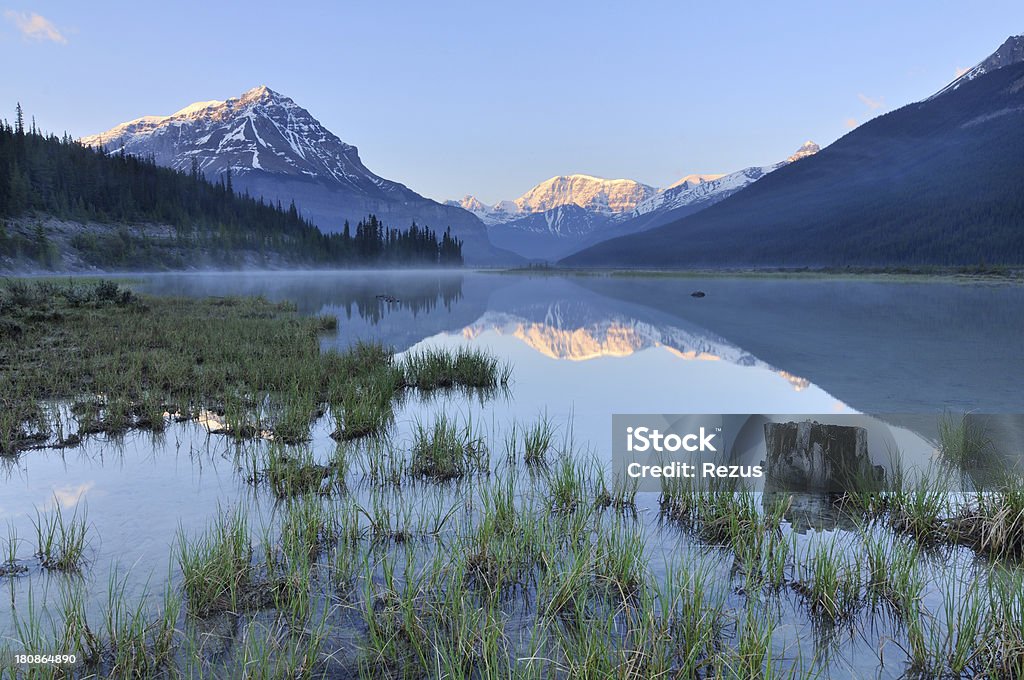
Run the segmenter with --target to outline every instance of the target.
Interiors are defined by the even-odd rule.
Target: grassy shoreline
[[[329,410],[336,418],[340,438],[372,435],[387,426],[395,396],[408,389],[430,390],[445,387],[492,390],[509,381],[508,367],[482,352],[412,354],[398,363],[388,347],[359,343],[345,352],[321,352],[319,335],[336,327],[335,317],[301,317],[290,303],[272,303],[260,298],[216,298],[196,299],[140,296],[113,281],[101,280],[10,280],[0,286],[0,455],[12,455],[28,447],[73,446],[90,434],[117,434],[136,428],[162,431],[170,421],[217,417],[223,432],[241,438],[268,436],[288,444],[307,440],[311,423]],[[63,416],[51,403],[66,401],[74,418]],[[78,430],[64,431],[73,420]]]

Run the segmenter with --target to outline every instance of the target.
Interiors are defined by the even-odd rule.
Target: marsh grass
[[[183,577],[183,588],[190,613],[201,617],[217,611],[239,608],[243,592],[252,580],[252,549],[246,515],[240,508],[233,513],[222,511],[206,533],[191,541],[181,528],[178,537],[178,561]]]
[[[85,580],[62,579],[61,624],[49,634],[49,615],[29,588],[18,604],[15,641],[24,650],[76,649],[84,661],[81,676],[298,678],[361,677],[686,678],[807,677],[788,653],[779,654],[780,625],[819,629],[854,620],[862,602],[885,605],[898,613],[892,633],[904,647],[909,670],[925,677],[1022,677],[1024,666],[1024,587],[1009,558],[1019,554],[1024,491],[1012,485],[978,495],[951,522],[947,488],[935,480],[895,480],[887,489],[857,489],[868,523],[860,542],[840,545],[819,534],[805,552],[803,537],[783,524],[790,497],[759,496],[733,487],[666,479],[659,502],[661,524],[648,520],[635,484],[606,479],[604,467],[573,449],[569,431],[560,447],[554,438],[561,429],[546,416],[526,428],[514,423],[505,434],[506,457],[492,468],[489,442],[471,421],[442,415],[414,424],[410,446],[393,442],[394,407],[410,389],[486,388],[508,382],[507,369],[485,357],[432,350],[398,360],[382,345],[360,344],[343,353],[320,352],[316,338],[323,322],[299,319],[291,308],[253,300],[158,301],[105,290],[101,299],[79,291],[47,298],[28,284],[14,295],[33,313],[13,312],[22,337],[50,341],[58,369],[71,366],[68,379],[44,375],[35,355],[20,354],[21,364],[0,366],[0,378],[15,377],[16,389],[0,384],[0,398],[16,398],[24,415],[36,410],[60,441],[70,438],[31,396],[33,386],[47,386],[81,404],[74,415],[82,432],[113,434],[127,427],[159,427],[157,412],[190,417],[209,406],[242,441],[231,442],[241,474],[254,483],[253,496],[274,509],[254,548],[244,511],[221,511],[204,533],[177,536],[176,569],[157,613],[130,599],[125,578],[112,576],[99,617],[87,621]],[[67,331],[90,348],[103,348],[97,318],[120,326],[134,324],[123,332],[149,349],[115,348],[126,377],[115,376],[112,365],[59,355],[71,346],[52,336],[70,318],[94,329]],[[991,572],[974,580],[960,572],[939,600],[925,585],[950,569],[923,564],[927,545],[953,541],[970,544],[993,562]],[[37,533],[58,564],[62,544],[85,545],[84,520],[37,516]],[[342,445],[322,459],[303,444],[320,412],[332,413]],[[0,408],[7,447],[34,428]],[[3,557],[16,564],[18,538],[12,533]],[[655,564],[657,547],[665,549],[666,573]],[[152,316],[180,312],[173,324]],[[183,608],[191,630],[178,631]],[[791,606],[797,622],[779,618]]]
[[[569,456],[562,456],[547,472],[546,476],[549,490],[551,508],[556,512],[571,512],[584,503],[587,495],[587,463]]]
[[[958,540],[971,546],[992,558],[1005,558],[1018,559],[1024,556],[1024,478],[1016,474],[1008,477],[1004,483],[994,490],[976,492],[973,502],[964,506],[952,524]]]
[[[556,429],[552,421],[545,412],[543,416],[523,431],[523,457],[526,464],[534,466],[546,464],[548,455],[552,448],[554,441]],[[513,429],[513,438],[516,431]]]
[[[988,637],[984,654],[988,667],[995,676],[1016,678],[1024,677],[1024,576],[1019,571],[1011,570],[1006,571],[994,569],[988,574],[988,612],[989,616]]]
[[[920,569],[921,549],[917,543],[904,538],[877,534],[864,536],[864,552],[867,577],[866,592],[874,604],[880,601],[887,602],[901,619],[906,621],[915,619],[918,614],[924,589],[924,578]]]
[[[912,668],[916,671],[930,677],[980,677],[986,669],[985,650],[989,635],[988,600],[982,596],[979,585],[970,578],[964,579],[959,570],[953,569],[942,591],[942,608],[935,613],[925,612],[907,621],[907,649]]]
[[[664,479],[659,501],[661,518],[679,524],[695,532],[702,540],[715,545],[730,546],[741,560],[752,555],[760,555],[769,541],[778,535],[780,524],[791,501],[791,496],[767,497],[763,508],[759,510],[755,495],[747,490],[735,490],[735,485],[729,481],[697,482],[690,478]]]
[[[429,348],[407,353],[402,362],[405,384],[421,390],[432,390],[455,387],[485,389],[507,386],[511,377],[511,365],[500,361],[497,357],[476,348],[463,348],[452,351],[435,348]]]
[[[918,474],[892,491],[889,497],[888,522],[895,532],[908,534],[925,545],[934,545],[950,538],[949,528],[946,521],[951,514],[950,497],[952,489],[951,478],[937,470],[930,470]]]
[[[87,510],[83,509],[80,518],[78,504],[70,518],[65,519],[59,499],[54,498],[54,508],[51,514],[44,515],[37,510],[35,524],[37,540],[37,554],[44,568],[58,571],[75,572],[80,570],[84,562],[87,532]]]
[[[435,389],[446,385],[476,389],[507,385],[511,368],[481,349],[427,350],[396,363],[392,351],[379,344],[358,343],[344,352],[321,351],[319,337],[324,320],[298,316],[290,303],[271,303],[261,298],[221,298],[193,299],[142,297],[113,282],[27,282],[15,280],[0,286],[3,327],[19,329],[0,334],[0,455],[12,455],[29,447],[74,442],[95,434],[119,435],[133,427],[164,431],[166,411],[178,419],[210,410],[225,421],[221,432],[243,439],[269,434],[284,444],[308,440],[311,422],[329,409],[336,415],[338,440],[350,440],[383,433],[393,419],[393,405],[405,388]],[[55,428],[43,400],[75,401],[78,432],[60,433],[59,441],[50,442]]]
[[[340,475],[334,466],[317,463],[310,449],[288,449],[272,445],[267,454],[267,467],[261,476],[278,498],[283,499],[310,493],[326,494],[337,488],[344,488],[344,476]]]
[[[475,431],[472,420],[468,418],[461,425],[454,419],[443,413],[435,417],[431,426],[418,421],[415,425],[410,471],[413,476],[438,482],[443,482],[462,478],[477,472],[489,470],[489,455],[485,438]]]
[[[636,496],[640,482],[636,479],[625,479],[620,475],[615,475],[611,489],[608,488],[603,475],[599,478],[595,501],[598,507],[610,507],[618,511],[636,511]]]
[[[28,572],[28,567],[19,563],[17,555],[19,545],[21,541],[17,532],[17,528],[13,522],[9,522],[8,527],[8,534],[3,546],[3,550],[2,554],[3,560],[0,564],[0,578],[10,576],[14,576]]]
[[[828,623],[852,617],[861,599],[861,577],[859,565],[850,561],[847,551],[833,538],[829,540],[821,539],[808,549],[809,555],[801,564],[801,578],[793,582],[793,589],[806,600],[813,615],[820,617],[824,622]]]

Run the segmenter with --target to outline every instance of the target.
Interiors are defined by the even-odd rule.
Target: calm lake
[[[710,278],[533,275],[472,272],[355,272],[170,274],[132,277],[139,292],[188,296],[256,295],[293,302],[303,314],[337,316],[338,330],[322,336],[323,348],[344,348],[359,340],[379,341],[402,353],[431,346],[484,348],[513,365],[513,378],[508,392],[486,401],[459,394],[423,396],[405,402],[396,414],[396,442],[418,421],[444,411],[472,421],[498,441],[510,424],[548,417],[579,447],[608,460],[613,413],[905,414],[908,448],[931,454],[934,422],[943,412],[1024,413],[1024,287],[1018,285],[886,282],[850,279]],[[27,602],[53,602],[64,576],[48,574],[31,561],[36,513],[60,505],[68,513],[87,510],[92,538],[90,566],[84,575],[100,606],[112,575],[125,579],[127,593],[136,597],[162,595],[165,582],[181,579],[173,555],[177,531],[200,532],[220,508],[245,505],[255,533],[279,511],[272,498],[259,494],[241,478],[235,445],[193,422],[170,426],[164,435],[134,432],[115,440],[93,437],[77,449],[32,451],[5,463],[0,491],[0,522],[13,526],[19,537],[18,557],[30,568],[26,575],[8,578],[11,606],[0,613],[0,634],[15,638],[15,610]],[[833,656],[823,666],[834,677],[899,676],[906,670],[899,662],[879,672],[878,645],[894,623],[858,620],[858,630],[873,626],[870,635],[850,632],[828,642]],[[702,549],[696,541],[658,525],[656,495],[643,493],[637,500],[653,571],[662,571],[669,556]],[[783,658],[814,629],[794,596],[778,603],[781,624],[773,639]],[[943,556],[936,574],[954,568],[966,579],[974,559],[966,549]],[[310,446],[318,456],[335,449],[329,422],[316,424]],[[814,529],[802,528],[799,541],[811,541],[814,533],[845,534],[827,521]],[[446,502],[448,491],[408,491],[427,504]],[[343,647],[359,635],[340,626],[336,643]],[[941,586],[935,586],[930,604],[941,609]],[[723,580],[732,578],[723,555]]]

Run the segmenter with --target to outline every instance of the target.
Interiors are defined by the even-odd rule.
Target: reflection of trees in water
[[[387,313],[397,310],[408,310],[415,317],[422,313],[430,313],[440,306],[450,311],[453,304],[462,298],[463,276],[457,275],[419,279],[403,278],[373,285],[359,284],[351,287],[345,291],[341,291],[333,303],[344,308],[346,319],[352,319],[354,309],[360,318],[372,324],[378,323]]]
[[[241,273],[236,276],[208,275],[160,276],[143,285],[145,292],[196,297],[230,295],[264,296],[272,300],[288,300],[294,303],[301,314],[317,314],[326,308],[344,308],[349,320],[354,314],[372,324],[378,323],[388,311],[409,310],[414,316],[431,312],[441,306],[450,311],[453,305],[463,298],[463,274],[449,271],[429,272],[411,272],[349,271],[341,273],[334,272],[293,274],[287,273],[260,275]]]

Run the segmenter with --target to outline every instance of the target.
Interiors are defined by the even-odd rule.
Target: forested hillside
[[[813,156],[781,168],[720,203],[694,215],[653,230],[604,242],[563,260],[571,266],[741,267],[782,266],[964,266],[1024,263],[1024,64],[1015,64],[984,74],[941,96],[906,106],[870,121]]]
[[[26,124],[19,105],[14,123],[0,123],[0,258],[35,260],[41,268],[59,269],[69,246],[76,258],[90,266],[106,269],[147,268],[186,268],[200,266],[237,266],[259,264],[323,266],[431,264],[458,265],[462,263],[461,240],[414,224],[405,229],[388,228],[373,216],[342,233],[326,235],[299,215],[296,205],[274,205],[234,192],[230,172],[215,182],[208,181],[196,170],[181,172],[157,166],[153,160],[126,155],[105,156],[101,150],[85,147],[67,136],[46,135]],[[63,241],[50,231],[50,224],[79,225],[62,231]]]

